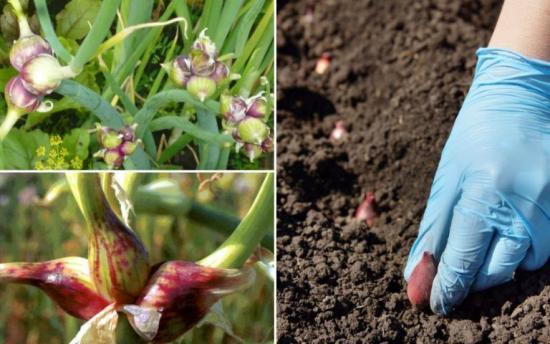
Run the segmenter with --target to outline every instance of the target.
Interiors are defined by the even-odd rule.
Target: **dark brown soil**
[[[469,86],[476,60],[475,50],[487,43],[499,11],[501,1],[393,0],[339,0],[303,1],[279,1],[278,34],[278,273],[278,343],[380,343],[515,343],[550,342],[550,265],[534,273],[518,273],[514,282],[471,296],[448,318],[436,317],[428,310],[418,312],[410,307],[402,274],[407,255],[415,237],[441,150]],[[374,189],[381,209],[381,216],[374,229],[352,221],[353,214],[363,194]],[[328,138],[336,120],[344,120],[350,133],[345,143],[333,144]],[[324,75],[314,73],[316,60],[324,52],[330,53],[333,61]],[[312,13],[312,23],[307,22],[307,13]]]

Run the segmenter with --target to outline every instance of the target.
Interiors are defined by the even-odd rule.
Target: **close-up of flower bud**
[[[192,76],[187,85],[187,91],[191,94],[196,97],[202,102],[203,102],[214,94],[217,88],[216,83],[214,80],[208,77]]]
[[[250,143],[254,144],[259,145],[269,136],[269,129],[267,125],[261,120],[257,118],[251,117],[247,117],[239,123],[238,128],[238,134],[241,140],[245,143]]]
[[[43,291],[60,307],[66,312],[80,319],[86,320],[89,319],[108,305],[107,300],[98,294],[90,277],[88,262],[86,259],[78,257],[68,257],[49,261],[33,263],[4,263],[0,264],[0,283],[13,283],[24,284],[36,287]]]
[[[53,52],[48,42],[38,35],[33,34],[31,35],[22,37],[15,42],[12,47],[10,51],[10,61],[13,67],[18,71],[22,71],[24,65],[31,60],[36,57],[40,55],[52,55]]]
[[[155,310],[161,314],[157,332],[152,339],[152,343],[167,343],[177,338],[194,326],[207,314],[211,306],[224,296],[246,288],[254,282],[255,274],[254,270],[250,268],[244,268],[240,270],[232,269],[220,269],[204,267],[191,262],[179,261],[170,261],[161,265],[154,273],[136,302],[137,306],[146,310]],[[137,328],[136,322],[129,318],[132,325]],[[139,328],[136,329],[139,334]]]

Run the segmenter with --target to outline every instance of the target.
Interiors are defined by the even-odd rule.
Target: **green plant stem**
[[[68,51],[61,43],[56,35],[55,30],[51,21],[49,12],[47,7],[46,0],[34,0],[37,15],[42,29],[44,33],[46,39],[52,47],[57,56],[67,63],[73,59],[73,57]]]
[[[30,28],[27,17],[26,16],[20,3],[19,0],[8,0],[8,1],[14,10],[15,13],[18,20],[19,29],[20,37],[23,37],[28,36],[33,34],[32,30]]]
[[[240,221],[238,218],[207,206],[193,201],[186,197],[181,193],[173,194],[157,191],[150,185],[139,187],[133,198],[135,208],[137,212],[143,212],[161,215],[166,215],[183,216],[202,224],[206,225],[223,233],[228,234],[237,227]]]
[[[242,266],[266,234],[273,230],[274,218],[274,178],[273,173],[268,173],[264,180],[257,196],[249,211],[245,217],[229,238],[214,252],[197,263],[201,265],[222,268],[238,268]]]
[[[258,45],[265,31],[269,25],[273,25],[274,2],[271,0],[267,8],[267,10],[258,24],[254,32],[247,42],[241,54],[237,59],[232,67],[232,72],[241,73],[241,72],[249,58]]]
[[[105,205],[106,200],[102,191],[100,179],[98,175],[93,173],[67,172],[66,176],[70,189],[88,225],[92,224],[95,218],[100,218],[104,217]]]
[[[153,42],[162,30],[161,26],[150,30],[140,43],[127,58],[124,64],[121,65],[114,74],[115,80],[119,83],[121,83],[131,74],[135,67],[137,62],[141,60],[141,64],[144,65],[146,59],[142,54],[149,48],[151,48]],[[172,1],[166,8],[164,14],[157,20],[161,21],[165,21],[174,13],[175,1]],[[110,99],[113,94],[111,89],[107,87],[102,94],[106,99]]]
[[[199,149],[200,161],[198,167],[201,170],[212,170],[216,169],[220,156],[220,152],[221,148],[218,144],[210,142],[199,142]],[[197,121],[199,128],[200,128],[215,135],[219,134],[219,130],[217,120],[215,113],[201,109],[197,109]]]
[[[15,124],[21,116],[22,115],[20,111],[19,111],[14,108],[9,108],[6,116],[0,127],[0,142],[4,141],[5,138],[11,130]]]
[[[74,57],[69,64],[69,66],[73,72],[80,73],[84,65],[95,55],[97,50],[103,42],[109,31],[117,12],[118,7],[120,4],[121,0],[104,0],[102,3],[93,25],[90,31],[84,40]]]
[[[88,110],[93,114],[100,119],[102,124],[113,129],[119,129],[124,126],[124,122],[121,116],[116,109],[115,109],[99,95],[90,89],[73,80],[64,80],[55,92],[70,98]],[[146,170],[150,169],[150,163],[149,158],[139,145],[135,152],[125,162],[125,167],[129,169],[126,165],[130,165],[134,169]]]
[[[106,199],[114,213],[122,220],[122,215],[119,203],[112,185],[114,177],[114,173],[101,173],[100,177],[102,188]]]

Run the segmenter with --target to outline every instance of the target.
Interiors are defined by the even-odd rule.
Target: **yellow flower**
[[[82,169],[83,165],[83,161],[78,157],[76,157],[71,160],[71,165],[72,169],[78,170]]]
[[[46,148],[45,146],[41,146],[36,150],[36,154],[38,157],[45,156],[46,152]]]
[[[37,161],[35,164],[35,169],[38,170],[44,170],[46,169],[42,161]]]
[[[63,142],[62,138],[58,135],[54,135],[50,137],[50,144],[51,146],[55,146],[59,145]]]
[[[78,169],[82,169],[83,165],[83,161],[79,157],[71,155],[67,148],[62,146],[63,140],[61,136],[57,135],[54,135],[49,138],[49,147],[40,146],[36,151],[37,160],[34,165],[36,170],[55,170]]]

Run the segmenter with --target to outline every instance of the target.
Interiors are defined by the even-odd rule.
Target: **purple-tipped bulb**
[[[263,119],[267,116],[267,102],[265,98],[263,97],[256,97],[252,102],[247,110],[247,111],[246,115],[252,117]]]
[[[193,75],[192,71],[191,62],[189,58],[185,55],[180,55],[168,66],[165,65],[166,70],[167,68],[168,75],[171,81],[178,86],[182,87],[186,87],[189,80]]]
[[[240,97],[235,97],[227,95],[222,95],[220,98],[220,111],[228,122],[232,124],[237,124],[241,121],[246,117],[246,113],[247,105],[245,100]]]
[[[29,113],[35,111],[41,106],[42,96],[37,96],[32,93],[26,88],[22,79],[19,75],[10,79],[5,88],[5,97],[8,104],[15,107],[25,113]]]
[[[37,35],[31,35],[29,36],[23,37],[16,41],[12,47],[10,51],[10,62],[15,69],[20,72],[25,64],[29,61],[38,56],[42,54],[53,55],[52,49],[48,42],[41,37]]]

